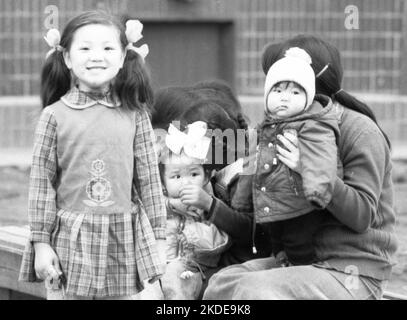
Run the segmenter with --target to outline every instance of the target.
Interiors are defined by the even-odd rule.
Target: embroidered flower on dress
[[[111,194],[111,186],[110,182],[106,179],[102,177],[105,173],[105,164],[103,160],[97,159],[92,162],[90,172],[93,177],[88,182],[86,186],[86,192],[90,200],[82,200],[85,204],[91,207],[98,207],[96,206],[106,207],[114,204],[114,201],[108,201]]]

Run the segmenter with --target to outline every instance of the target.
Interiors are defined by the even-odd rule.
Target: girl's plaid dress
[[[119,104],[109,94],[104,96],[91,96],[80,91],[75,87],[57,102],[43,110],[36,129],[30,179],[29,200],[29,217],[31,236],[24,252],[20,275],[20,281],[38,281],[35,274],[33,242],[48,242],[57,254],[67,281],[65,290],[66,294],[92,297],[135,295],[142,287],[142,281],[162,274],[164,270],[156,248],[156,239],[165,239],[166,212],[158,170],[157,159],[153,146],[153,131],[146,111],[127,111],[117,107]]]

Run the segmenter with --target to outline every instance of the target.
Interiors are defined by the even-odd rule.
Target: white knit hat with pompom
[[[305,109],[309,107],[313,100],[315,95],[315,74],[311,66],[312,60],[308,53],[303,49],[296,47],[292,47],[285,52],[285,57],[275,62],[268,70],[265,82],[265,92],[264,94],[266,110],[267,108],[267,98],[273,86],[282,81],[291,81],[296,83],[302,87],[305,91],[307,100]]]

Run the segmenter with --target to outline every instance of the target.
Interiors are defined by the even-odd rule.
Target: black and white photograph
[[[252,319],[259,318],[259,300],[407,300],[407,1],[393,0],[0,0],[0,300],[134,300],[156,319],[187,318],[210,316]]]

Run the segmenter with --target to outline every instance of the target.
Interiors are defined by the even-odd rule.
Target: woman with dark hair
[[[332,199],[326,210],[322,210],[323,222],[313,239],[318,262],[308,265],[281,267],[276,268],[276,260],[271,257],[252,260],[225,268],[213,276],[204,295],[204,299],[380,299],[391,273],[397,246],[397,241],[394,233],[395,217],[393,206],[393,187],[391,177],[392,165],[390,157],[390,142],[378,125],[371,109],[341,88],[343,72],[339,52],[334,46],[315,36],[301,35],[284,42],[267,46],[262,56],[262,64],[265,74],[289,47],[301,47],[312,57],[312,67],[316,76],[316,93],[331,97],[335,106],[341,135],[338,142],[339,157],[343,166],[343,178],[339,178],[342,168],[338,168]],[[252,212],[239,212],[235,210],[234,220],[218,215],[211,218],[216,225],[227,232],[231,229],[243,239],[251,239],[254,221]],[[288,135],[280,139],[286,149],[278,147],[279,159],[291,169],[298,172],[299,159],[301,152],[297,146],[297,140],[294,136]]]
[[[170,123],[175,120],[180,120],[184,112],[191,114],[189,110],[196,104],[205,100],[214,102],[225,111],[230,119],[236,123],[239,128],[247,129],[247,124],[242,113],[242,108],[238,100],[230,87],[226,82],[219,80],[202,81],[190,86],[170,86],[162,88],[156,91],[155,96],[155,100],[151,113],[152,123],[153,127],[167,130]]]

